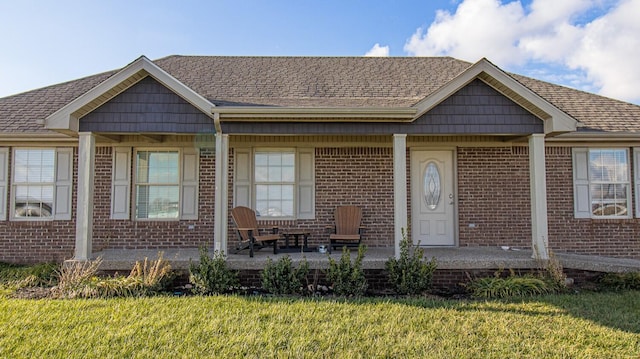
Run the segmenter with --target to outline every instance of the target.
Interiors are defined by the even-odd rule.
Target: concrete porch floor
[[[538,268],[537,262],[533,259],[531,250],[503,250],[498,247],[458,247],[454,248],[425,248],[425,254],[427,258],[435,257],[438,264],[438,269],[517,269]],[[159,252],[163,252],[165,260],[170,261],[172,268],[182,270],[188,269],[190,260],[199,261],[198,248],[184,248],[182,249],[107,249],[92,254],[94,259],[102,256],[101,270],[125,272],[131,270],[136,261],[142,261],[146,258],[153,260],[157,258]],[[259,270],[264,268],[268,257],[275,261],[281,257],[289,255],[294,263],[306,258],[311,268],[326,268],[328,264],[328,255],[316,252],[295,252],[274,254],[269,247],[255,252],[254,258],[250,258],[247,250],[236,254],[229,254],[228,259],[229,267],[233,269]],[[599,272],[619,272],[640,271],[640,260],[564,253],[554,253],[565,269],[572,269]],[[368,248],[363,261],[363,269],[384,269],[385,262],[393,255],[393,248]],[[330,257],[339,260],[342,251],[334,250]],[[351,254],[353,260],[357,254],[357,250],[352,248]]]

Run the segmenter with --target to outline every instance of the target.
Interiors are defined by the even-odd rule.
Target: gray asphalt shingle
[[[361,57],[229,57],[207,56],[170,56],[154,61],[158,66],[192,89],[218,106],[240,106],[331,107],[408,107],[415,104],[467,69],[471,63],[447,57],[391,57],[383,58]],[[583,124],[582,131],[640,132],[640,106],[518,75],[511,75],[518,81]],[[111,71],[11,96],[0,99],[0,133],[27,133],[40,134],[49,132],[39,122],[59,109],[117,72]]]

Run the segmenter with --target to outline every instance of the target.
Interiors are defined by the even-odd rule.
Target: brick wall
[[[526,147],[459,147],[457,152],[459,235],[459,246],[494,246],[505,245],[524,248],[531,248],[531,226],[529,168],[528,152]]]
[[[568,252],[640,259],[640,219],[574,219],[574,209],[572,161],[571,147],[549,147],[546,152],[548,203],[549,243],[551,249],[558,252]]]
[[[171,248],[209,246],[213,245],[214,200],[215,194],[215,150],[201,149],[200,154],[199,201],[198,220],[155,221],[115,220],[110,219],[112,165],[112,147],[99,147],[96,151],[94,207],[94,223],[93,252],[108,248],[139,249]],[[133,196],[131,200],[132,207],[131,214],[133,219],[135,200]]]
[[[0,222],[0,261],[16,263],[34,263],[52,261],[59,262],[73,257],[75,245],[75,217],[68,221],[14,221],[8,220]],[[72,194],[72,208],[75,213],[77,187],[76,178],[78,158],[77,148],[74,148],[74,170]],[[6,203],[7,218],[11,217],[10,205],[12,193],[11,187],[9,187]],[[8,158],[8,179],[12,180],[12,149]]]
[[[393,245],[393,152],[391,148],[359,148],[316,148],[315,155],[316,218],[312,220],[278,221],[266,221],[260,223],[277,225],[283,228],[290,227],[309,229],[311,233],[309,240],[311,246],[329,242],[326,226],[333,224],[333,212],[338,205],[356,205],[362,207],[364,232],[363,242],[372,247],[389,246]],[[238,239],[230,219],[229,226],[229,249],[234,249]],[[230,150],[230,182],[233,182],[233,150]],[[233,195],[232,186],[230,186],[229,206],[232,207]]]

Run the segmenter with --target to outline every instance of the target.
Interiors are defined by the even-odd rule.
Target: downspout
[[[220,120],[220,113],[216,111],[214,106],[211,110],[213,115],[214,125],[216,132],[215,136],[216,140],[215,155],[215,185],[214,208],[214,251],[218,251],[222,253],[226,253],[227,243],[227,221],[228,215],[227,204],[228,200],[227,187],[228,139],[227,135],[223,135]]]

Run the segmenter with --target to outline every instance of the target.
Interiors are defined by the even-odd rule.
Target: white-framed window
[[[253,157],[254,168],[255,209],[257,214],[263,217],[294,217],[294,202],[295,198],[294,194],[295,184],[295,150],[282,150],[278,151],[264,150],[256,150]]]
[[[136,163],[135,208],[135,215],[136,219],[179,219],[180,195],[180,152],[176,150],[137,150],[136,154],[135,165]]]
[[[54,219],[71,220],[71,197],[73,153],[71,148],[13,148],[12,175],[11,220],[50,220]]]
[[[198,218],[198,189],[199,167],[199,151],[194,148],[145,148],[115,147],[113,151],[112,184],[111,219],[117,219],[126,220],[130,219],[130,208],[133,207],[133,215],[136,220],[194,220]],[[131,162],[133,152],[133,171],[131,171]]]
[[[629,150],[625,148],[573,148],[574,180],[574,209],[576,218],[630,218],[632,213],[631,204],[631,191]]]
[[[234,201],[234,206],[246,206],[254,209],[261,219],[313,219],[315,215],[315,184],[314,165],[315,157],[313,148],[236,148],[235,153]]]

